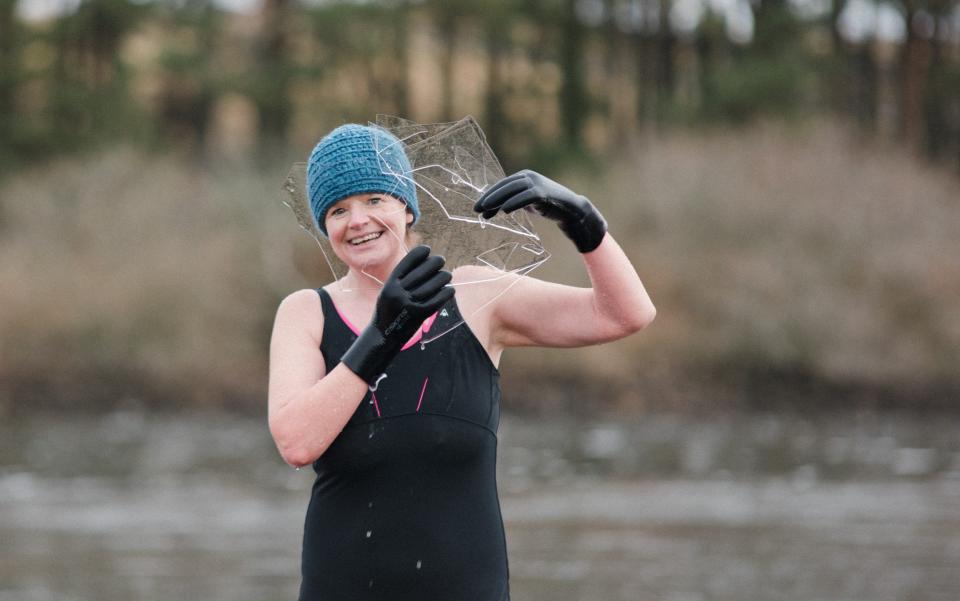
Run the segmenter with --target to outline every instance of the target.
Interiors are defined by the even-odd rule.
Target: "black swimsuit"
[[[342,432],[313,466],[317,474],[307,512],[303,544],[300,601],[412,600],[421,601],[504,601],[509,599],[506,545],[496,485],[496,435],[500,414],[499,373],[469,327],[465,323],[423,347],[415,343],[399,353],[373,393],[368,392]],[[320,347],[329,373],[357,335],[337,311],[328,293],[319,288],[325,323]],[[429,333],[441,332],[462,320],[454,298],[438,313]]]

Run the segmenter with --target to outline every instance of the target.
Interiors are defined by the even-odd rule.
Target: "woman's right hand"
[[[411,250],[396,266],[386,281],[377,301],[372,320],[342,357],[341,362],[369,384],[373,384],[380,376],[405,343],[413,336],[424,320],[454,296],[454,288],[446,286],[452,279],[451,273],[441,270],[445,259],[440,256],[430,256],[430,247],[421,245]]]

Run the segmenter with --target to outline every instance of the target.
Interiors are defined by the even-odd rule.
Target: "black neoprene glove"
[[[482,214],[483,218],[490,219],[500,210],[508,214],[522,207],[530,206],[542,216],[558,222],[560,228],[574,243],[581,253],[587,253],[598,247],[607,230],[607,222],[587,198],[532,170],[523,170],[503,179],[495,184],[481,196],[475,204],[474,211]]]
[[[445,286],[453,279],[451,273],[441,270],[444,264],[444,258],[440,256],[430,256],[430,247],[421,245],[411,250],[396,266],[385,283],[379,295],[371,322],[360,334],[358,338],[344,354],[340,361],[369,384],[374,384],[403,346],[421,326],[424,320],[454,296],[454,288]]]

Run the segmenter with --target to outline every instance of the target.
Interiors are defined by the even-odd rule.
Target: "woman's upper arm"
[[[320,348],[323,329],[323,315],[319,297],[315,290],[305,289],[290,294],[279,304],[271,337],[270,350],[268,402],[270,416],[285,405],[300,392],[309,388],[326,375],[325,363]]]
[[[516,279],[493,306],[493,334],[501,347],[524,346],[572,347],[596,344],[617,338],[606,332],[596,313],[592,290],[543,281],[529,276],[510,276]]]
[[[587,346],[617,340],[645,328],[654,318],[656,311],[635,269],[614,239],[608,233],[596,249],[582,255],[591,284],[590,288],[580,288],[547,282],[531,277],[512,276],[516,279],[509,292],[495,303],[491,330],[502,347],[530,345],[562,347]]]

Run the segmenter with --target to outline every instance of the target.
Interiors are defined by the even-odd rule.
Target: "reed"
[[[637,336],[599,348],[561,351],[516,350],[505,357],[505,387],[524,393],[521,380],[583,383],[583,389],[611,390],[617,404],[647,403],[723,373],[773,369],[875,387],[957,382],[955,366],[960,364],[960,236],[960,186],[950,173],[927,166],[902,151],[860,141],[835,122],[821,121],[800,127],[769,123],[744,130],[680,133],[640,139],[601,173],[575,169],[555,176],[592,198],[610,221],[612,231],[631,256],[660,311],[654,325]],[[152,389],[168,403],[257,406],[264,401],[270,328],[277,303],[290,290],[319,285],[322,258],[279,200],[284,167],[263,171],[241,164],[205,168],[174,157],[146,155],[130,148],[117,148],[79,159],[63,160],[18,174],[0,185],[0,405],[15,405],[27,398],[73,405],[119,394],[149,397]],[[538,272],[539,277],[577,284],[585,280],[568,267],[578,260],[573,249],[546,223],[542,229],[555,258]],[[120,392],[103,382],[126,382]]]

